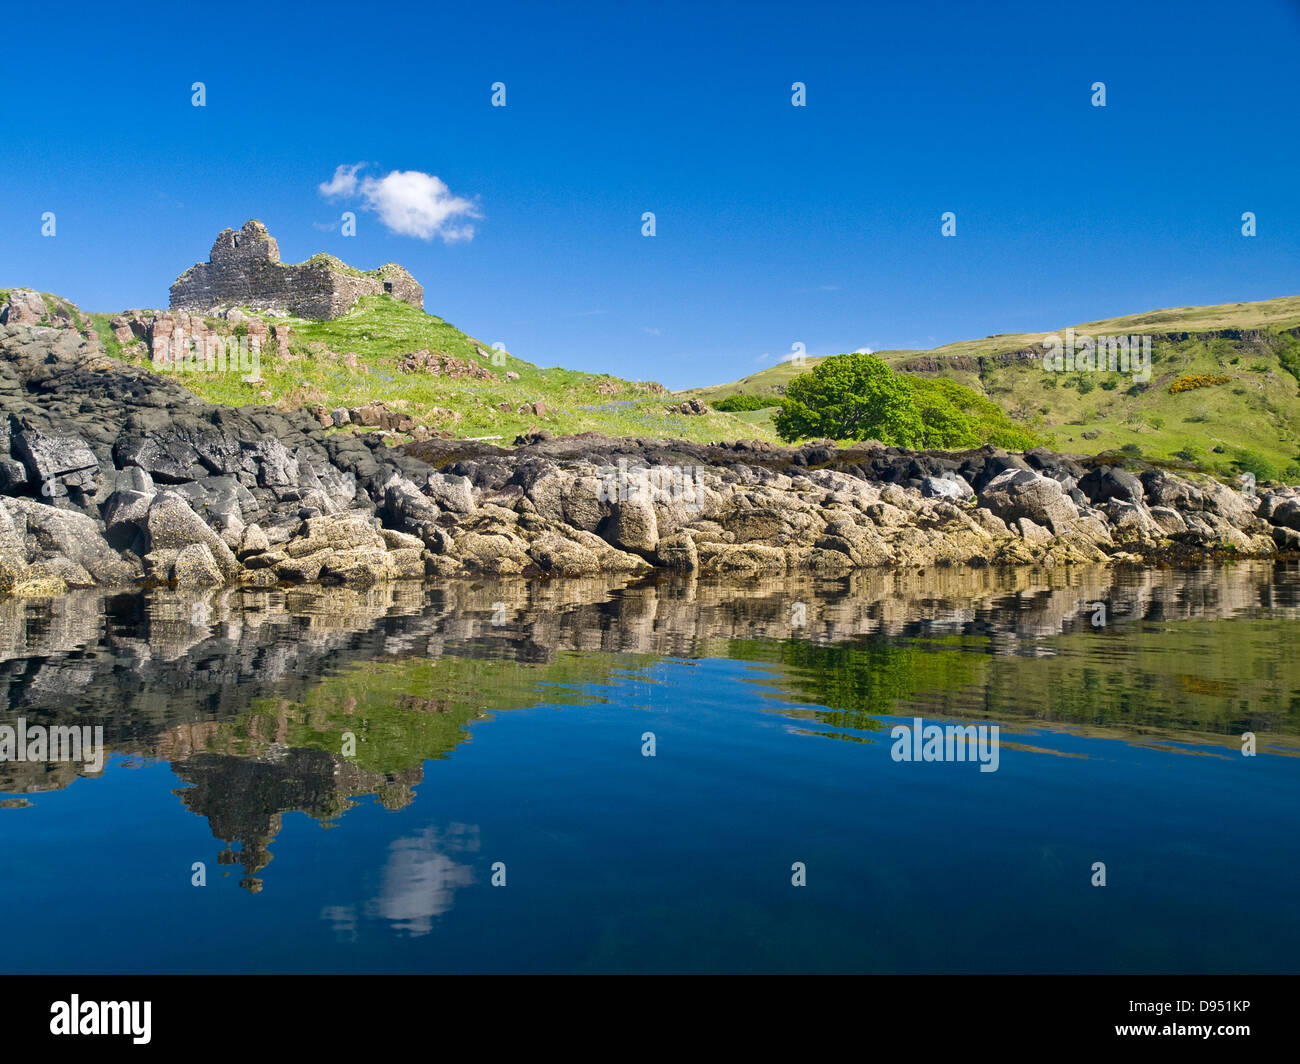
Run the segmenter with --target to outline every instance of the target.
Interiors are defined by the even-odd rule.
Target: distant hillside
[[[410,417],[429,431],[463,438],[500,436],[507,445],[520,433],[541,429],[560,435],[594,430],[613,436],[677,437],[701,442],[742,437],[776,439],[769,429],[756,429],[734,416],[706,409],[701,415],[680,412],[681,401],[657,384],[557,368],[547,369],[492,349],[442,319],[386,295],[362,297],[348,313],[331,320],[313,320],[240,308],[223,318],[203,317],[205,328],[232,338],[287,329],[287,349],[269,340],[261,344],[259,381],[250,382],[239,372],[176,372],[176,380],[207,401],[235,406],[267,402],[283,409],[313,408],[321,412],[379,402]],[[88,314],[109,354],[142,365],[151,365],[150,334],[139,334],[179,315],[165,311],[131,311],[123,315]],[[67,304],[56,297],[46,297],[47,305]]]
[[[989,397],[1021,423],[1036,430],[1056,449],[1086,454],[1125,449],[1158,459],[1189,462],[1226,472],[1241,467],[1242,452],[1263,460],[1258,470],[1300,473],[1300,296],[1266,301],[1161,310],[1074,325],[1075,335],[1135,335],[1152,337],[1151,378],[1144,386],[1126,374],[1103,372],[1048,372],[1043,369],[1044,340],[1053,333],[1004,334],[927,349],[877,352],[899,371],[950,378]],[[822,358],[808,358],[800,368],[786,362],[731,383],[681,392],[709,403],[737,394],[770,397],[775,403],[793,377],[814,367]],[[737,414],[759,428],[771,428],[771,410]],[[1199,386],[1169,391],[1182,377]]]

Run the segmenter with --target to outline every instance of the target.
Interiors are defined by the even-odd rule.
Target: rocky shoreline
[[[1150,468],[1135,473],[1038,449],[1019,456],[991,448],[959,454],[911,452],[869,443],[845,450],[821,441],[792,449],[746,441],[718,444],[533,434],[510,448],[437,438],[390,448],[385,434],[327,430],[310,412],[206,404],[169,377],[108,358],[91,328],[70,315],[50,317],[26,295],[14,294],[0,319],[0,594],[37,598],[84,587],[270,587],[320,583],[362,588],[397,580],[476,575],[568,577],[629,574],[656,568],[699,573],[844,575],[855,569],[1156,561],[1219,553],[1261,557],[1300,549],[1300,492],[1293,488],[1246,494],[1210,478]]]

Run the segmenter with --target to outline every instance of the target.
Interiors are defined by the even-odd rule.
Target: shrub
[[[1209,375],[1189,375],[1180,377],[1171,384],[1168,390],[1171,395],[1199,388],[1225,384],[1231,379],[1227,376]]]
[[[806,437],[858,440],[874,438],[888,445],[915,446],[923,440],[925,429],[910,388],[879,356],[856,353],[829,358],[790,382],[775,420],[775,428],[783,440],[791,441]]]
[[[1040,444],[1036,434],[1015,422],[996,403],[951,380],[894,373],[877,355],[837,355],[790,382],[775,421],[776,432],[787,441],[813,436],[857,440],[873,438],[890,445],[954,450],[973,448],[988,442],[1010,450],[1025,450]]]
[[[1245,449],[1241,449],[1236,452],[1233,458],[1233,465],[1242,472],[1253,474],[1258,482],[1278,481],[1279,475],[1276,466],[1265,457]]]
[[[765,397],[749,394],[738,393],[716,401],[711,404],[715,410],[723,412],[742,412],[770,408],[778,405],[780,401],[778,397]]]

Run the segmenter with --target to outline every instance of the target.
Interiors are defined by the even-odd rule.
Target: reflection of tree
[[[566,581],[453,583],[399,600],[388,592],[226,596],[214,603],[211,626],[194,626],[188,599],[71,597],[37,605],[0,601],[0,716],[11,722],[20,713],[45,725],[103,723],[107,752],[165,759],[191,787],[181,792],[186,808],[211,819],[213,834],[228,844],[220,860],[244,867],[246,889],[257,890],[284,812],[298,810],[328,822],[365,794],[393,809],[411,803],[426,760],[450,756],[484,714],[540,704],[575,704],[621,673],[673,657],[721,657],[769,663],[786,702],[779,711],[834,727],[872,731],[881,716],[913,713],[1058,722],[1126,737],[1164,729],[1195,741],[1255,731],[1293,747],[1300,728],[1300,657],[1288,651],[1300,595],[1296,573],[1245,563],[1193,572],[1086,570],[1051,575],[942,569],[922,573],[873,571],[830,583],[659,579],[615,586]],[[68,786],[84,769],[79,764],[0,763],[0,792],[29,793]],[[791,634],[791,602],[807,603],[807,627]],[[1091,602],[1109,605],[1109,628],[1090,627]],[[357,736],[355,756],[342,757],[344,731]]]
[[[880,717],[909,712],[909,703],[927,696],[945,696],[978,686],[987,669],[987,659],[977,654],[961,652],[960,645],[943,639],[907,645],[881,639],[861,643],[821,644],[792,639],[779,643],[731,644],[731,656],[779,665],[783,673],[772,680],[794,700],[826,708],[812,711],[813,718],[826,726],[862,730],[876,730],[881,727]]]

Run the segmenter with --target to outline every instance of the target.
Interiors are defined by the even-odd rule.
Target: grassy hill
[[[1122,450],[1227,473],[1244,467],[1300,479],[1300,296],[1267,301],[1161,310],[1074,325],[1075,335],[1135,335],[1152,337],[1151,381],[1141,386],[1128,374],[1104,372],[1046,372],[1042,367],[1043,344],[1050,333],[1003,334],[950,344],[927,351],[907,350],[877,352],[898,371],[950,378],[988,397],[1059,450],[1088,454]],[[681,393],[712,402],[737,394],[770,397],[775,404],[791,379],[823,360],[809,357],[802,368],[784,363],[730,383]],[[771,409],[738,414],[759,429],[771,426]],[[1200,378],[1199,386],[1170,391],[1182,378]]]
[[[207,401],[229,405],[268,403],[284,409],[357,407],[376,400],[410,416],[433,432],[446,431],[457,437],[499,436],[508,445],[517,434],[540,428],[558,434],[597,431],[613,436],[675,437],[704,442],[742,437],[776,439],[770,430],[758,429],[731,415],[715,411],[689,416],[674,409],[682,403],[658,384],[555,368],[545,369],[507,354],[494,361],[495,352],[444,320],[386,296],[366,296],[344,317],[327,321],[265,316],[244,307],[247,317],[290,327],[288,357],[280,356],[274,344],[264,344],[260,358],[260,382],[249,384],[239,372],[176,372],[175,378]],[[109,354],[147,366],[152,358],[142,341],[122,346],[111,329],[112,314],[88,314]],[[424,349],[453,361],[452,373],[402,369],[404,357]],[[209,326],[239,336],[248,326],[205,318]]]

